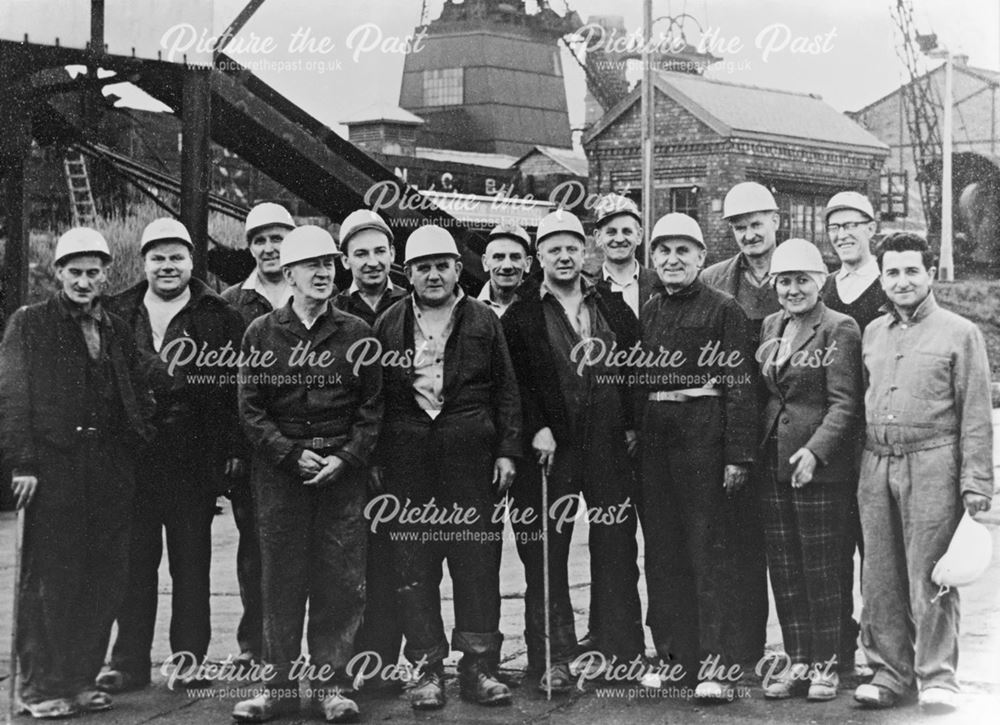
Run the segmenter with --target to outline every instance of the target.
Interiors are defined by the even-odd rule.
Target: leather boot
[[[408,696],[411,706],[415,710],[433,710],[443,708],[447,702],[444,687],[444,680],[443,665],[439,663],[430,667],[424,672],[416,683],[409,691]]]
[[[266,722],[280,716],[298,713],[299,709],[299,697],[279,697],[271,690],[266,690],[252,698],[236,703],[232,712],[233,719],[238,722],[248,722],[255,723]]]
[[[490,655],[479,655],[465,654],[459,664],[460,692],[462,699],[486,706],[509,705],[511,701],[511,694],[509,688],[497,679]]]

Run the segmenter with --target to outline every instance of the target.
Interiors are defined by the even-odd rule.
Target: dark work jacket
[[[239,390],[239,408],[244,430],[259,455],[272,465],[297,474],[298,456],[304,448],[314,448],[305,441],[314,437],[333,438],[332,453],[355,467],[364,467],[376,445],[383,415],[382,370],[378,363],[355,366],[348,353],[357,342],[372,338],[370,326],[357,318],[339,311],[330,304],[311,329],[307,329],[294,311],[291,299],[288,304],[253,321],[242,340],[243,360]],[[255,352],[271,354],[272,362],[250,356]]]
[[[85,376],[88,363],[88,352],[79,322],[66,313],[56,296],[48,301],[21,308],[11,316],[0,350],[0,443],[7,463],[25,474],[37,473],[38,459],[45,448],[70,449],[81,441],[78,429],[89,427],[91,411],[86,406]],[[125,419],[122,426],[135,443],[151,438],[150,420],[154,404],[130,330],[125,322],[105,309],[99,324],[103,350],[107,353]]]
[[[124,319],[133,332],[157,401],[155,424],[157,428],[157,445],[179,448],[193,470],[206,466],[216,469],[227,459],[246,455],[245,442],[240,434],[237,414],[235,377],[238,370],[235,364],[201,364],[197,357],[170,370],[171,356],[167,345],[182,337],[193,341],[199,351],[221,351],[227,348],[233,352],[223,363],[235,363],[240,347],[244,326],[241,314],[200,280],[192,278],[190,282],[191,299],[169,323],[160,355],[153,351],[149,318],[143,300],[149,283],[143,281],[111,299],[112,309]],[[179,363],[193,347],[176,348]],[[161,356],[168,350],[166,360]]]
[[[502,323],[521,392],[525,444],[529,445],[535,434],[543,428],[550,427],[557,442],[569,440],[571,434],[566,406],[561,389],[553,351],[549,341],[542,299],[538,287],[533,287],[531,293],[521,296],[507,311],[502,319]],[[638,322],[619,293],[612,292],[607,284],[598,284],[596,301],[599,310],[616,336],[617,350],[628,350],[638,341]],[[624,429],[634,429],[632,400],[626,380],[627,370],[615,371],[623,376],[619,389]]]
[[[378,318],[374,332],[380,343],[385,363],[383,371],[387,428],[404,418],[441,429],[460,422],[469,441],[482,441],[491,448],[492,457],[518,458],[521,454],[521,406],[516,379],[500,322],[493,311],[484,304],[467,296],[458,301],[453,312],[453,328],[445,346],[442,396],[444,400],[441,411],[433,422],[415,400],[413,360],[414,354],[414,318],[411,294],[399,300]],[[392,456],[392,441],[381,441],[378,457]]]
[[[743,310],[733,297],[704,283],[699,277],[688,287],[672,295],[662,292],[654,296],[640,311],[643,354],[657,355],[659,350],[678,355],[677,361],[660,362],[638,370],[640,382],[632,388],[638,406],[659,405],[645,402],[650,392],[673,391],[701,387],[714,378],[718,381],[714,386],[723,389],[721,400],[723,413],[722,430],[718,431],[725,464],[751,464],[755,462],[757,435],[757,396],[752,327]],[[704,345],[717,345],[715,361],[699,361]],[[713,445],[712,441],[701,441],[706,445]]]
[[[243,289],[243,281],[222,292],[221,297],[242,315],[245,327],[258,317],[271,312],[272,308],[270,301],[258,291],[253,289]]]

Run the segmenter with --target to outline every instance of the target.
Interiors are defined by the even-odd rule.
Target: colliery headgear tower
[[[419,50],[406,56],[399,105],[427,122],[418,130],[417,145],[468,151],[522,155],[537,145],[571,148],[572,144],[559,42],[561,36],[579,29],[580,21],[575,12],[562,18],[541,2],[541,12],[528,15],[523,0],[467,0],[460,4],[447,0],[440,16],[426,27],[426,36]]]

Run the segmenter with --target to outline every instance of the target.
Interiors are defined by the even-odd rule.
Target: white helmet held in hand
[[[966,512],[959,523],[946,552],[936,564],[931,575],[931,581],[941,587],[935,599],[946,593],[953,587],[966,586],[976,581],[988,568],[992,557],[992,538],[988,529],[982,524],[976,521]]]

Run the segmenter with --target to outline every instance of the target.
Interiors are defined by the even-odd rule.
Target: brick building
[[[750,179],[764,184],[774,191],[781,213],[780,239],[799,237],[825,244],[822,211],[828,198],[838,191],[850,189],[873,195],[878,193],[880,172],[889,150],[886,145],[817,96],[735,84],[683,73],[663,72],[655,76],[654,218],[673,210],[694,216],[703,227],[712,262],[737,251],[732,236],[721,215],[723,197],[734,184]],[[591,193],[625,192],[641,203],[640,90],[638,86],[584,135],[583,144],[589,163],[589,186]]]
[[[953,87],[953,220],[956,243],[956,262],[1000,268],[1000,106],[1000,72],[968,65],[968,56],[956,55],[954,59]],[[910,130],[915,104],[926,103],[924,111],[933,119],[939,135],[943,127],[944,64],[850,115],[862,126],[889,146],[890,153],[886,160],[885,171],[892,174],[897,188],[906,189],[906,203],[883,209],[883,218],[891,218],[893,226],[927,232],[933,241],[940,235],[940,195],[941,155],[940,140],[935,139],[932,148],[921,149]],[[918,176],[929,186],[929,209],[925,209],[919,189]],[[923,139],[925,147],[931,139]]]

